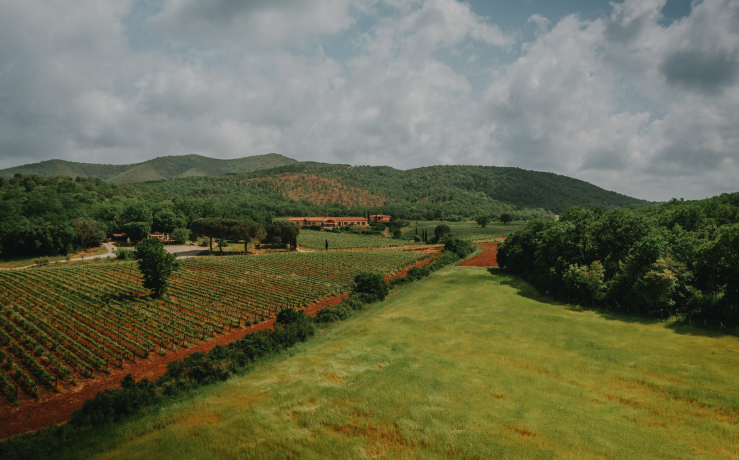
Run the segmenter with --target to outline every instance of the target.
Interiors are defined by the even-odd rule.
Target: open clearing
[[[506,224],[495,222],[488,223],[484,229],[475,222],[422,221],[410,221],[409,226],[404,231],[402,235],[402,239],[413,241],[417,228],[419,237],[424,230],[428,233],[429,237],[433,236],[435,228],[439,225],[443,224],[448,226],[455,237],[468,240],[477,241],[502,240],[512,233],[526,227],[526,222],[517,222]]]
[[[598,313],[570,308],[538,298],[526,284],[493,268],[449,267],[398,291],[390,300],[369,309],[248,374],[208,388],[193,399],[117,428],[102,439],[90,440],[91,450],[78,453],[106,458],[665,458],[736,458],[739,454],[739,344],[734,337],[703,337],[669,322],[647,323],[606,317]]]

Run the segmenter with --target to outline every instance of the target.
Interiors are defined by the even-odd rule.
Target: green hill
[[[609,209],[650,206],[650,202],[603,189],[585,181],[551,173],[532,171],[511,167],[479,166],[435,166],[404,170],[399,170],[385,166],[358,166],[338,165],[310,162],[303,162],[268,170],[259,171],[249,175],[251,184],[266,187],[292,197],[317,202],[325,193],[325,188],[312,187],[313,199],[306,190],[310,190],[309,184],[316,184],[316,177],[341,183],[348,190],[360,190],[365,194],[385,197],[384,206],[404,203],[413,204],[427,202],[443,209],[442,215],[467,215],[463,210],[474,204],[483,208],[504,204],[520,209],[541,209],[557,214],[574,205]],[[345,193],[341,198],[349,205],[359,200]]]
[[[235,173],[240,174],[296,163],[297,161],[281,155],[272,153],[267,154],[227,160],[215,159],[197,155],[169,156],[156,158],[145,162],[127,165],[113,165],[81,163],[59,160],[51,160],[0,170],[0,177],[11,178],[17,173],[25,175],[36,175],[44,177],[62,176],[75,177],[93,177],[116,183],[132,183],[161,180],[167,180],[180,177],[222,175]]]

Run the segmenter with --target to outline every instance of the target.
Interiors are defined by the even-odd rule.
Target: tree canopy
[[[269,237],[273,239],[276,237],[280,239],[281,242],[289,246],[297,247],[297,237],[300,230],[296,225],[288,221],[273,221],[267,228],[266,232]]]
[[[157,239],[146,239],[136,244],[135,249],[135,257],[140,271],[144,279],[143,283],[144,287],[151,290],[154,297],[159,298],[165,293],[168,285],[170,274],[179,268],[175,255],[167,252],[163,242]]]
[[[451,230],[449,226],[445,224],[439,224],[434,230],[434,234],[437,242],[439,242],[443,239],[445,235],[450,234]]]
[[[498,247],[498,264],[506,269],[527,279],[538,288],[566,301],[579,301],[625,312],[657,317],[673,316],[698,317],[739,325],[739,194],[724,194],[718,197],[691,202],[674,200],[655,208],[606,211],[575,206],[563,213],[558,222],[539,220],[530,222],[525,229],[512,234]]]

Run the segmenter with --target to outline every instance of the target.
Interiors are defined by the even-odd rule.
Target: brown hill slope
[[[249,185],[281,193],[282,195],[295,200],[305,199],[317,204],[340,203],[349,206],[362,206],[369,207],[385,205],[386,197],[358,187],[348,186],[337,180],[310,174],[294,173],[283,173],[276,175],[249,179],[245,181]]]

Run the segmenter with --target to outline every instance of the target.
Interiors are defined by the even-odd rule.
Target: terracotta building
[[[352,225],[367,226],[368,222],[366,218],[362,217],[303,217],[299,218],[291,218],[288,220],[298,226],[319,226],[329,228],[348,226]]]
[[[370,215],[370,221],[373,222],[378,222],[385,223],[390,222],[392,216],[388,215],[377,214],[375,215]]]

